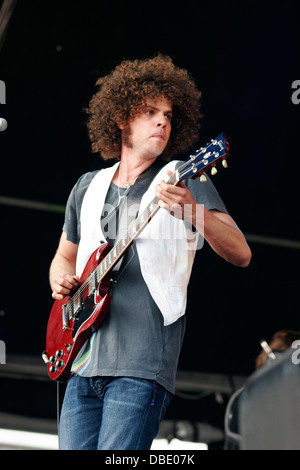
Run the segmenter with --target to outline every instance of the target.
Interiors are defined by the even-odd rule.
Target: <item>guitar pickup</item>
[[[80,311],[82,308],[82,307],[83,306],[80,305],[76,306],[76,307],[73,312],[72,319],[72,320],[76,320],[76,316]]]

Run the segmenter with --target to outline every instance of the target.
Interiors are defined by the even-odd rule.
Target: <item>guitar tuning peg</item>
[[[211,175],[215,175],[217,173],[217,169],[214,165],[211,169]]]
[[[222,160],[222,165],[224,168],[228,168],[227,160],[225,159]]]
[[[202,182],[206,182],[207,180],[206,176],[204,175],[206,174],[202,174],[200,177],[200,181]]]

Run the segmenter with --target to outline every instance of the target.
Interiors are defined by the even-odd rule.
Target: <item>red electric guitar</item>
[[[55,301],[49,316],[46,338],[46,349],[42,355],[43,359],[47,365],[49,377],[54,380],[65,381],[69,378],[72,364],[80,349],[93,332],[100,327],[108,311],[112,295],[108,294],[110,283],[110,271],[125,253],[132,243],[146,226],[159,209],[158,198],[155,197],[147,207],[129,227],[124,238],[117,242],[113,248],[107,244],[101,245],[90,257],[81,276],[79,286],[72,296],[67,296],[62,300]],[[215,164],[221,160],[224,167],[227,167],[226,159],[229,151],[229,145],[224,134],[222,132],[218,137],[189,157],[175,172],[167,182],[176,186],[182,180],[199,176],[201,180],[205,181],[204,172],[210,168],[213,175],[217,172]]]

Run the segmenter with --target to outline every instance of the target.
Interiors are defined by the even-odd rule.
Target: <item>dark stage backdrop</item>
[[[123,59],[144,58],[160,52],[171,56],[175,64],[190,70],[203,94],[203,121],[198,145],[203,145],[222,131],[226,132],[230,145],[229,169],[221,168],[213,180],[230,213],[247,236],[253,252],[253,260],[247,270],[231,266],[217,256],[206,244],[198,253],[189,290],[186,336],[179,366],[181,370],[246,375],[252,372],[261,336],[269,339],[277,329],[300,329],[298,291],[299,243],[283,245],[284,240],[299,242],[299,130],[300,104],[292,84],[300,79],[299,60],[300,39],[298,2],[265,2],[251,1],[233,2],[199,1],[171,2],[112,1],[29,0],[17,2],[0,53],[0,79],[6,83],[6,104],[0,105],[0,116],[8,121],[8,129],[0,134],[0,195],[9,197],[64,205],[71,189],[82,173],[104,166],[100,157],[91,153],[85,125],[86,116],[82,110],[94,93],[96,78],[107,73]],[[48,280],[49,265],[56,249],[63,221],[63,214],[1,204],[0,208],[1,220],[1,240],[0,249],[1,271],[0,322],[8,353],[39,356],[44,347],[47,320],[52,303]]]

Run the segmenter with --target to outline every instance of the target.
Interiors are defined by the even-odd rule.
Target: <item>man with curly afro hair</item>
[[[196,252],[201,246],[200,239],[205,239],[216,253],[229,262],[244,267],[250,263],[251,253],[243,235],[229,214],[218,193],[208,177],[206,183],[201,183],[198,178],[170,184],[180,163],[174,156],[193,147],[198,139],[201,94],[187,71],[174,65],[171,58],[159,54],[149,59],[124,61],[111,72],[97,81],[98,88],[87,107],[88,119],[87,126],[93,152],[99,152],[104,160],[114,159],[112,166],[84,174],[73,187],[67,203],[64,225],[58,248],[50,267],[50,282],[53,298],[60,301],[74,292],[84,279],[83,273],[88,260],[99,247],[101,254],[108,242],[113,247],[100,264],[88,297],[90,303],[98,302],[97,286],[103,286],[102,278],[109,274],[110,305],[102,323],[87,339],[73,361],[61,411],[59,435],[60,449],[91,450],[149,450],[168,405],[175,392],[175,377],[185,329],[185,313],[187,301],[187,289]],[[154,208],[157,212],[141,231],[145,210]],[[79,309],[78,324],[82,321]]]

